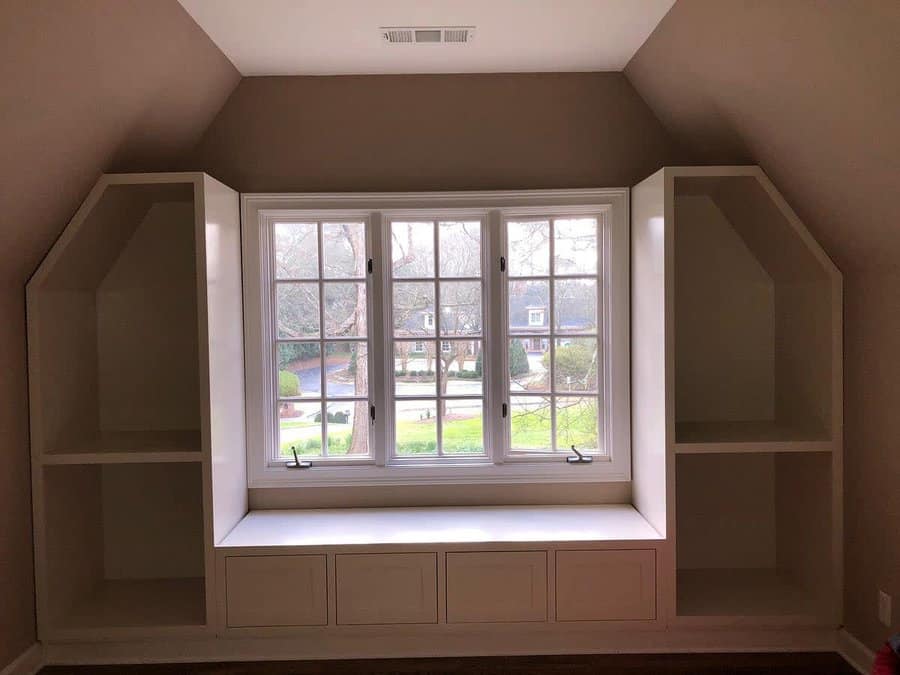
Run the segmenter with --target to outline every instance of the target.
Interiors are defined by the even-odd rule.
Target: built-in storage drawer
[[[326,560],[325,555],[303,555],[299,556],[254,556],[226,558],[226,597],[227,625],[232,628],[264,626],[303,626],[327,624],[327,593]]]
[[[543,551],[526,551],[522,552],[469,552],[447,553],[447,622],[452,623],[491,622],[541,622],[547,620],[547,553]]]
[[[556,556],[556,604],[558,621],[653,620],[656,612],[655,565],[655,550],[605,550],[601,551],[557,551]]]
[[[336,566],[336,620],[338,625],[376,624],[437,623],[437,553],[392,554],[339,554],[335,556]]]

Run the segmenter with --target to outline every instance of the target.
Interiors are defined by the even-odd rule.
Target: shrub
[[[511,377],[521,376],[530,372],[530,366],[528,361],[527,354],[521,340],[515,339],[511,341],[509,356],[509,373]]]
[[[561,382],[566,382],[569,377],[571,388],[576,390],[591,389],[596,386],[596,375],[595,350],[583,342],[576,342],[571,344],[558,346],[556,350],[556,379]],[[549,364],[549,352],[542,357],[545,364]]]
[[[474,371],[478,377],[483,376],[483,365],[482,350],[479,349],[476,358],[475,365],[475,369]]]
[[[300,395],[300,382],[299,378],[295,373],[281,369],[279,372],[279,396],[288,398]]]
[[[407,375],[407,371],[403,370],[396,370],[395,373],[395,377],[403,377]]]

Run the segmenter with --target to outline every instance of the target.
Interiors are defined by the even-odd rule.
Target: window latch
[[[508,405],[507,403],[503,403],[501,409],[501,414],[503,418],[506,418],[508,414]]]
[[[566,462],[570,464],[588,464],[593,462],[593,457],[585,455],[576,449],[575,445],[571,445],[571,449],[575,454],[576,456],[566,456]]]
[[[370,275],[371,274],[373,273],[374,263],[372,258],[367,259],[367,271]]]
[[[499,260],[500,266],[500,271],[505,273],[506,269],[506,259],[504,256],[500,256]]]
[[[369,411],[371,423],[374,425],[375,424],[376,416],[376,410],[374,405],[371,405]]]
[[[291,446],[291,449],[294,459],[293,461],[287,461],[285,465],[287,469],[306,469],[311,468],[313,462],[306,460],[300,460],[298,456],[296,451],[295,446]]]

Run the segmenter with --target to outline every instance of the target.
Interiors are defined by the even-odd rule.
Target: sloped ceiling
[[[897,355],[900,335],[900,4],[895,0],[729,0],[679,0],[625,69],[627,76],[676,141],[691,153],[696,163],[759,163],[844,273],[844,447],[845,622],[850,631],[876,649],[891,631],[877,621],[876,600],[879,588],[900,598],[900,453],[896,447],[900,438],[900,360]]]
[[[0,288],[0,508],[0,670],[34,641],[34,624],[25,358],[24,283],[100,174],[105,171],[173,169],[197,141],[240,78],[237,71],[175,0],[2,0],[0,10]]]
[[[900,246],[900,138],[900,4],[894,0],[756,0],[749,2],[710,0],[679,0],[626,67],[626,75],[667,129],[699,164],[760,163],[841,269],[897,265]]]

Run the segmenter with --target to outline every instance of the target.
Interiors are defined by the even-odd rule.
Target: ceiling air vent
[[[469,42],[474,38],[475,26],[412,26],[410,27],[380,27],[380,32],[383,40],[389,44],[464,44]]]

